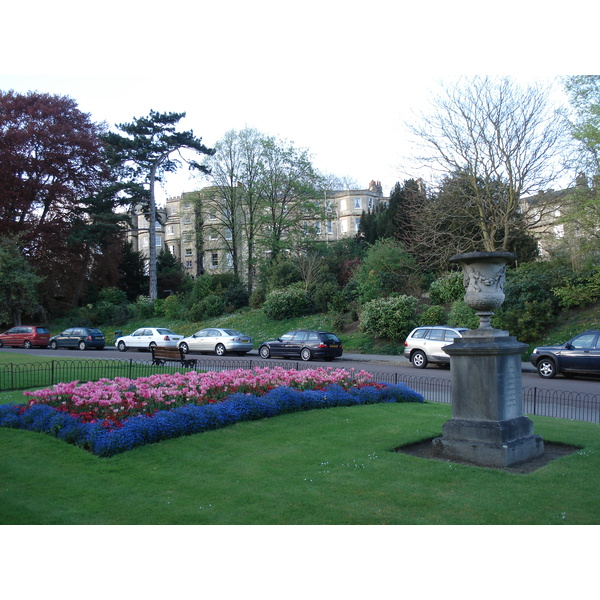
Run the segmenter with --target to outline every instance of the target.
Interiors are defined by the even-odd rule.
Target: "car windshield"
[[[244,335],[238,331],[230,329],[226,329],[224,330],[223,330],[227,335],[232,336],[237,336]]]
[[[174,332],[168,329],[157,329],[158,334],[163,335],[176,335]]]
[[[88,329],[88,331],[91,334],[99,334],[103,333],[98,329],[94,328]]]

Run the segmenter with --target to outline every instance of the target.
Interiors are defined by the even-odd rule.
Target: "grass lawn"
[[[395,447],[438,435],[451,410],[447,404],[386,404],[322,410],[290,414],[145,446],[108,459],[99,458],[47,435],[18,430],[0,429],[0,524],[486,524],[600,524],[600,425],[540,417],[533,418],[536,433],[551,441],[583,446],[583,450],[556,460],[528,475],[417,458],[392,451]],[[19,401],[20,392],[0,394],[0,402]]]

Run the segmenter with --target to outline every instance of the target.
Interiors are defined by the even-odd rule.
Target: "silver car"
[[[131,348],[137,349],[138,351],[145,350],[149,350],[154,346],[176,348],[183,337],[166,328],[159,328],[146,327],[138,329],[129,335],[118,337],[114,343],[119,351],[124,352]]]
[[[443,326],[422,326],[414,329],[405,340],[404,356],[411,361],[414,367],[422,369],[426,367],[429,362],[445,366],[450,364],[450,356],[443,350],[444,346],[451,344],[456,338],[460,338],[467,328],[463,328]]]
[[[190,352],[215,352],[219,357],[231,352],[243,356],[248,352],[253,349],[253,341],[251,337],[243,334],[237,330],[216,328],[207,328],[197,332],[191,336],[185,338],[179,342],[179,348],[186,354]]]

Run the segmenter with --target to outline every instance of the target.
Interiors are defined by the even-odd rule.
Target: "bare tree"
[[[474,224],[481,233],[481,249],[488,251],[508,249],[518,227],[527,228],[533,224],[522,211],[521,198],[549,187],[562,173],[562,151],[568,138],[564,121],[550,103],[549,88],[536,85],[521,87],[508,78],[475,77],[471,79],[461,79],[455,85],[445,88],[432,101],[432,111],[416,124],[409,124],[408,128],[427,152],[422,159],[445,176],[458,173],[465,178],[472,205],[464,215],[465,225],[471,229]]]

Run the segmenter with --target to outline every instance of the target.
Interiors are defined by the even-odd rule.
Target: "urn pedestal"
[[[501,305],[504,299],[503,287],[506,264],[516,255],[503,253],[473,253],[458,255],[450,259],[462,264],[466,291],[465,302],[477,311],[481,322],[478,329],[469,331],[444,349],[451,357],[452,418],[444,424],[441,437],[433,440],[434,453],[441,458],[473,463],[481,466],[506,467],[541,456],[544,451],[543,439],[533,434],[533,423],[522,412],[522,391],[521,354],[526,347],[507,332],[491,328],[492,309]]]

